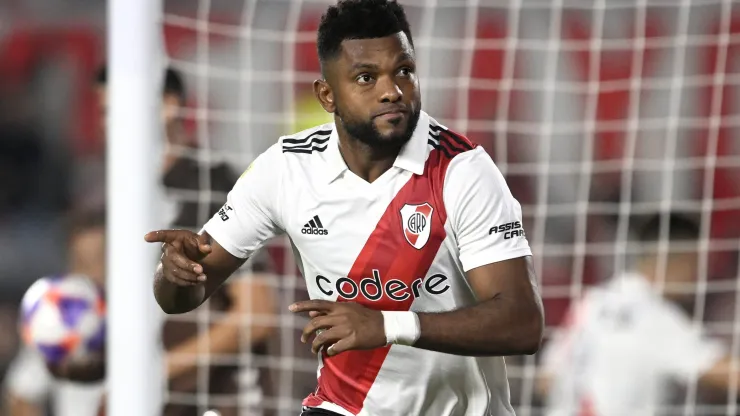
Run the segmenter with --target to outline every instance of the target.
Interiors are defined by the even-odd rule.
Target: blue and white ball
[[[58,363],[70,358],[83,358],[92,352],[99,352],[103,350],[105,338],[105,302],[102,289],[89,278],[77,274],[58,277],[47,277],[39,279],[29,288],[22,299],[20,324],[23,341],[29,346],[40,352],[49,363]]]

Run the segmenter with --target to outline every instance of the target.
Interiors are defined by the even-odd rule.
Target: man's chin
[[[378,137],[381,141],[386,142],[392,142],[403,141],[410,135],[406,123],[404,123],[394,126],[378,126],[376,123],[376,130],[378,133]]]
[[[404,132],[396,132],[388,134],[382,134],[377,137],[380,144],[387,145],[401,146],[406,143],[410,140],[411,136]]]

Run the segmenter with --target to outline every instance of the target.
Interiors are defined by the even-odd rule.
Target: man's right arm
[[[154,281],[154,295],[158,303],[165,313],[172,314],[186,313],[198,307],[244,263],[245,259],[234,256],[227,251],[205,231],[200,236],[196,235],[190,236],[202,242],[207,242],[208,250],[199,261],[190,260],[183,252],[178,252],[176,247],[171,244],[164,242],[162,260],[156,269]],[[166,271],[183,281],[178,282],[167,278]]]
[[[162,242],[162,257],[155,273],[154,286],[155,298],[164,312],[171,314],[186,313],[198,307],[222,284],[256,251],[268,240],[283,232],[278,200],[282,183],[282,160],[281,143],[277,143],[258,157],[242,175],[229,193],[225,204],[205,225],[199,234],[184,230],[162,230],[149,233],[145,236],[146,242]]]
[[[699,382],[704,386],[724,392],[734,389],[738,393],[740,393],[740,363],[737,368],[733,364],[733,357],[729,356],[725,356],[719,360],[708,370],[700,375]],[[735,362],[740,362],[740,358],[735,358]],[[733,379],[736,380],[733,385]]]

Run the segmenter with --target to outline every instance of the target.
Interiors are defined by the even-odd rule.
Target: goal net
[[[723,339],[736,355],[740,346],[738,256],[740,220],[740,3],[725,0],[402,0],[413,28],[425,111],[484,147],[491,154],[523,208],[524,223],[547,312],[546,340],[584,289],[628,268],[635,249],[631,243],[633,227],[648,214],[675,211],[697,216],[701,226],[701,253],[692,319],[712,335]],[[317,22],[330,1],[324,0],[165,0],[162,24],[168,64],[183,73],[187,91],[186,128],[197,140],[198,148],[180,148],[180,153],[206,164],[228,163],[238,173],[280,136],[330,120],[312,97],[311,82],[319,76],[315,45]],[[307,297],[287,240],[275,240],[264,252],[270,263],[269,276],[243,277],[249,283],[259,282],[274,302],[267,312],[256,305],[265,299],[251,297],[238,323],[241,347],[238,352],[213,353],[209,350],[218,340],[203,340],[197,355],[180,359],[197,359],[198,374],[185,388],[169,383],[164,400],[171,405],[192,406],[202,413],[211,408],[225,409],[221,413],[295,415],[302,399],[315,388],[316,358],[298,340],[303,321],[286,312],[289,303]],[[506,359],[513,401],[519,415],[542,414],[542,400],[535,391],[539,362],[536,356]],[[706,397],[693,385],[664,414],[736,414],[736,396]],[[209,326],[227,319],[226,309],[211,306],[172,320],[188,321],[203,333]],[[177,201],[197,201],[202,207],[225,195],[207,188],[171,195]],[[238,388],[221,390],[213,381],[227,377]],[[219,376],[220,367],[237,366],[236,376]],[[201,169],[200,184],[211,183],[213,172]],[[206,222],[211,212],[200,208],[198,222]]]

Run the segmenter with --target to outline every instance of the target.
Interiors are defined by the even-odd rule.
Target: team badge
[[[422,249],[429,240],[431,227],[433,208],[429,203],[417,204],[419,205],[406,204],[400,209],[401,219],[404,236],[408,243],[417,249]]]

